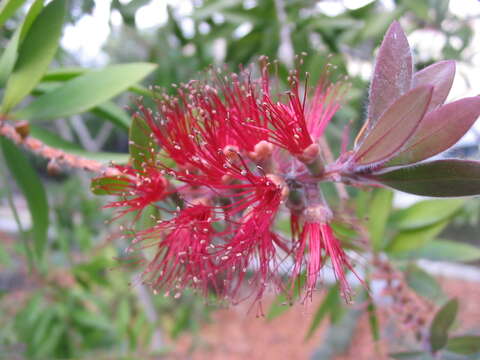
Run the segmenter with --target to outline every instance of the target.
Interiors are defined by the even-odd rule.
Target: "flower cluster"
[[[329,164],[324,163],[320,143],[326,127],[340,106],[345,88],[345,83],[329,84],[324,76],[312,90],[301,79],[299,70],[290,71],[288,81],[289,89],[285,93],[275,89],[270,78],[268,58],[261,58],[258,78],[253,69],[244,69],[238,75],[211,68],[206,79],[176,86],[175,97],[162,92],[156,99],[155,112],[141,104],[134,119],[144,133],[147,143],[132,143],[138,149],[131,165],[118,167],[118,176],[93,179],[94,191],[120,195],[123,199],[107,205],[119,209],[119,217],[135,210],[137,217],[149,206],[156,210],[151,228],[132,232],[132,249],[148,249],[153,255],[147,258],[142,279],[155,290],[178,296],[186,286],[205,293],[213,292],[222,298],[235,302],[250,294],[259,301],[270,284],[281,290],[292,289],[295,284],[304,283],[307,296],[316,288],[322,270],[326,265],[332,268],[345,298],[349,298],[351,290],[346,278],[347,272],[356,273],[331,225],[334,214],[325,201],[319,186],[322,181],[343,181],[350,184],[382,184],[399,188],[402,178],[420,194],[425,183],[421,170],[416,186],[416,172],[410,169],[399,175],[395,173],[447,149],[466,132],[480,113],[479,97],[464,99],[443,106],[453,80],[454,66],[453,62],[440,62],[414,74],[408,41],[397,22],[390,27],[380,48],[370,92],[368,118],[351,151],[343,151],[337,160]],[[291,236],[287,236],[276,229],[275,222],[290,217]],[[463,188],[449,191],[441,188],[444,184],[443,173],[437,172],[441,179],[433,186],[440,194],[467,191]],[[283,284],[281,274],[291,273],[290,286]],[[296,281],[305,276],[305,282]]]

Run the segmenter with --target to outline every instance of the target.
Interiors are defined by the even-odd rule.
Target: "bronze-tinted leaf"
[[[433,86],[422,86],[414,89],[401,96],[380,118],[376,124],[367,134],[362,142],[355,151],[354,160],[357,165],[367,165],[379,164],[388,160],[398,152],[418,127],[426,111],[432,95]]]
[[[444,103],[452,86],[455,74],[455,61],[451,60],[443,61],[437,62],[429,66],[414,74],[413,79],[413,87],[416,87],[424,85],[430,85],[434,86],[434,89],[431,102],[428,111],[432,110]]]
[[[389,165],[399,165],[415,163],[433,156],[453,146],[470,128],[473,125],[480,114],[480,96],[462,99],[440,107],[426,115],[411,138],[407,142],[400,153],[391,160]]]
[[[392,104],[402,95],[411,89],[413,68],[411,52],[406,36],[399,23],[395,21],[389,28],[380,47],[376,61],[370,89],[368,113],[369,127],[373,128],[375,124],[380,117],[387,109]]]

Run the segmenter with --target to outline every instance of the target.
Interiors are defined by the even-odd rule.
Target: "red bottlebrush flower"
[[[309,99],[308,94],[309,90],[307,86],[302,97],[300,93],[299,82],[300,84],[299,71],[295,70],[290,73],[289,80],[290,88],[286,96],[280,96],[278,101],[274,101],[269,90],[265,91],[263,103],[268,120],[274,129],[270,131],[270,141],[274,144],[288,150],[292,154],[298,157],[303,161],[306,152],[312,152],[311,147],[323,134],[326,127],[340,106],[340,99],[342,95],[342,84],[330,85],[329,86],[325,76],[320,80],[314,90],[313,97]],[[263,73],[266,79],[263,83],[268,83],[268,75],[266,69]],[[285,97],[287,101],[282,101]]]
[[[292,254],[292,243],[303,242],[319,254],[330,249],[333,241],[326,235],[316,236],[328,240],[328,244],[307,240],[312,228],[308,223],[302,231],[301,223],[305,206],[289,207],[292,212],[293,237],[291,243],[275,232],[274,225],[276,218],[294,183],[300,193],[306,187],[313,188],[312,178],[313,170],[322,168],[317,141],[338,107],[339,88],[327,87],[325,79],[319,82],[311,100],[307,100],[308,90],[301,96],[298,71],[293,72],[290,78],[290,91],[287,96],[272,97],[266,62],[261,66],[262,76],[253,80],[251,71],[244,70],[239,75],[210,70],[210,79],[178,85],[176,96],[162,95],[157,98],[157,112],[152,111],[140,104],[137,116],[141,117],[151,130],[150,137],[158,143],[159,154],[153,146],[144,170],[122,169],[129,182],[128,188],[118,194],[125,196],[124,200],[112,203],[108,207],[125,207],[122,213],[137,210],[168,195],[165,182],[161,191],[154,187],[161,185],[161,173],[184,184],[178,187],[179,196],[190,206],[179,210],[170,220],[160,221],[150,229],[138,232],[133,243],[156,250],[144,273],[144,280],[155,289],[180,291],[187,286],[206,292],[212,290],[222,297],[237,301],[243,281],[247,276],[247,269],[252,270],[251,293],[258,302],[270,283],[282,289],[280,266],[285,258]],[[311,291],[321,266],[311,261],[309,273]],[[215,231],[212,226],[213,220],[224,230],[220,233]],[[199,196],[213,206],[198,205]],[[340,252],[335,248],[328,253],[338,257]],[[163,161],[161,157],[168,157],[172,162]],[[315,167],[308,161],[315,159]],[[328,231],[320,227],[319,233]],[[223,216],[211,217],[221,212]],[[301,270],[297,266],[295,276]]]
[[[245,209],[241,218],[235,222],[237,226],[231,239],[227,241],[217,255],[220,260],[221,268],[225,271],[227,280],[231,283],[230,293],[234,298],[250,264],[258,266],[253,279],[256,290],[256,299],[260,300],[268,283],[278,277],[277,247],[289,252],[288,247],[279,236],[272,231],[273,223],[282,201],[286,196],[286,188],[279,178],[266,176],[262,177],[250,176],[251,185],[239,185],[244,187],[238,194],[244,197],[229,207],[228,211],[232,216]],[[236,283],[232,281],[234,277],[238,279]]]
[[[211,254],[214,250],[213,239],[217,235],[211,224],[215,221],[212,208],[201,204],[197,204],[186,208],[180,211],[171,220],[161,221],[151,228],[137,233],[134,242],[142,248],[154,247],[155,256],[149,262],[143,273],[143,277],[146,283],[156,291],[175,291],[175,297],[179,296],[180,292],[187,286],[192,288],[199,289],[207,296],[209,288],[219,292],[216,278],[218,269]]]
[[[160,170],[155,167],[147,166],[142,169],[138,169],[128,166],[116,166],[122,175],[118,177],[122,182],[119,184],[114,183],[110,185],[105,185],[104,188],[110,195],[117,195],[123,198],[123,200],[115,201],[110,203],[105,206],[107,208],[122,208],[117,216],[117,218],[133,211],[141,211],[147,206],[158,201],[162,200],[169,195],[168,186],[168,182]],[[116,179],[114,176],[112,179]]]
[[[307,209],[303,229],[294,252],[295,265],[292,274],[295,280],[300,273],[304,265],[306,268],[306,284],[307,296],[311,296],[316,286],[319,275],[325,263],[326,258],[329,257],[332,265],[333,271],[338,282],[339,282],[342,293],[345,299],[350,299],[351,295],[351,289],[346,278],[345,269],[349,269],[352,273],[356,274],[340,244],[339,240],[334,235],[332,229],[328,223],[324,212],[330,211],[322,206]],[[308,256],[306,254],[308,248]]]

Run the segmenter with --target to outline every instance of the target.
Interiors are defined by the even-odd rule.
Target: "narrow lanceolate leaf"
[[[368,132],[363,141],[355,152],[354,159],[356,164],[360,166],[375,165],[387,161],[398,152],[414,132],[417,128],[425,113],[431,98],[433,88],[430,86],[423,86],[412,90],[402,96],[392,105],[388,109],[380,118],[374,127]]]
[[[383,249],[385,242],[385,228],[392,208],[393,192],[385,189],[376,190],[369,209],[369,215],[367,224],[370,235],[371,241],[374,251],[379,251]]]
[[[480,336],[468,335],[464,336],[451,337],[448,341],[446,348],[449,351],[459,354],[466,355],[470,355],[480,353]]]
[[[426,259],[436,261],[465,262],[480,260],[480,248],[472,245],[456,241],[442,240],[435,240],[425,244],[423,246],[405,254],[402,258],[413,259]]]
[[[128,131],[131,123],[131,119],[129,115],[121,108],[111,101],[108,101],[99,105],[92,109],[92,113],[96,115],[107,119],[115,125],[124,131]]]
[[[130,158],[132,166],[138,169],[143,167],[143,164],[154,159],[155,154],[158,147],[154,140],[150,137],[151,131],[143,118],[136,116],[133,118],[129,132],[129,148]]]
[[[70,80],[59,86],[53,90],[39,97],[26,107],[16,112],[14,115],[19,118],[30,120],[53,119],[72,115],[83,112],[106,101],[115,96],[142,79],[155,69],[156,65],[148,63],[130,63],[132,64],[113,65],[100,70],[91,71]]]
[[[435,199],[433,200],[427,200],[421,201],[405,209],[403,209],[396,213],[392,218],[392,223],[393,227],[403,230],[409,230],[416,229],[434,224],[449,218],[459,211],[465,202],[465,199]]]
[[[6,163],[12,175],[15,179],[17,185],[20,189],[25,197],[31,215],[35,254],[39,260],[42,258],[46,245],[47,239],[47,232],[49,223],[48,208],[48,204],[45,190],[41,181],[37,174],[30,164],[28,160],[22,152],[8,139],[0,137],[0,142],[5,158]]]
[[[386,250],[392,256],[404,256],[404,254],[420,248],[430,241],[432,241],[444,228],[448,222],[448,218],[442,221],[419,229],[409,230],[399,232],[390,242]]]
[[[33,22],[43,8],[43,0],[36,0],[30,7],[21,25],[17,28],[0,57],[0,86],[3,87],[6,83],[10,74],[13,70],[18,56],[19,47]]]
[[[4,0],[0,5],[0,27],[8,20],[25,1],[26,0]]]
[[[465,98],[442,106],[427,114],[421,122],[415,132],[405,145],[399,154],[390,161],[388,165],[399,165],[415,163],[433,156],[453,146],[471,127],[480,115],[480,96]]]
[[[339,300],[339,288],[337,285],[333,285],[328,291],[323,301],[317,310],[314,316],[306,336],[304,340],[308,340],[315,332],[318,328],[322,321],[330,311],[332,311],[335,306],[335,302]]]
[[[6,112],[21,101],[35,86],[41,78],[54,56],[58,47],[60,37],[66,9],[66,0],[55,0],[45,7],[32,24],[22,43],[19,48],[18,57],[12,73],[8,80],[2,105],[2,111]]]
[[[455,61],[451,60],[437,62],[431,65],[414,74],[413,79],[413,87],[416,87],[424,85],[432,85],[434,88],[432,99],[429,106],[428,111],[432,110],[444,103],[452,86],[455,74]]]
[[[127,179],[121,176],[111,176],[107,177],[99,177],[91,179],[91,191],[96,195],[118,195],[126,191],[130,183]]]
[[[399,23],[395,21],[389,28],[384,38],[378,53],[375,66],[370,90],[368,111],[369,127],[373,128],[380,117],[387,109],[394,102],[411,88],[413,67],[411,52],[406,36]]]
[[[418,195],[437,197],[446,197],[469,196],[480,194],[480,162],[476,161],[447,159],[421,163],[416,165],[399,168],[391,170],[387,169],[372,175],[369,178],[382,184],[398,190]]]
[[[443,348],[444,348],[447,343],[448,339],[448,332],[456,318],[458,310],[458,299],[452,299],[445,304],[436,314],[432,322],[430,329],[430,344],[432,352],[434,353]]]

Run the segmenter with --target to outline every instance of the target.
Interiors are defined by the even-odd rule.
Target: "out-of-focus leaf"
[[[301,290],[304,286],[306,279],[305,274],[301,274],[297,279],[295,283],[293,291],[290,297],[287,297],[284,293],[280,293],[275,299],[272,303],[268,312],[267,317],[266,315],[267,320],[272,320],[282,314],[289,309],[289,305],[300,296]]]
[[[461,336],[453,337],[449,338],[447,343],[446,350],[459,354],[466,355],[470,355],[475,354],[480,352],[480,336],[467,335],[465,336]]]
[[[196,9],[193,15],[193,19],[200,20],[212,16],[212,14],[220,12],[228,8],[239,4],[239,0],[219,0],[205,5],[200,8]]]
[[[408,208],[401,210],[392,217],[392,225],[399,229],[406,230],[418,228],[431,225],[448,218],[452,216],[462,207],[465,202],[464,199],[441,199],[436,200],[427,200],[419,202]]]
[[[438,160],[392,170],[387,169],[370,176],[371,178],[389,187],[409,193],[419,195],[439,197],[472,196],[480,194],[480,162],[467,160]]]
[[[47,71],[42,78],[41,82],[62,82],[70,80],[90,70],[85,68],[79,67],[61,67],[63,68],[58,68]]]
[[[7,46],[0,57],[0,86],[4,86],[15,65],[17,58],[19,45],[23,40],[33,22],[43,8],[43,0],[36,0],[29,9],[23,22],[15,31]]]
[[[433,85],[434,87],[432,98],[429,107],[427,111],[430,111],[434,109],[438,106],[444,103],[452,86],[455,74],[455,61],[451,60],[439,61],[429,66],[414,74],[413,79],[413,87],[416,87],[424,85]]]
[[[440,286],[434,277],[429,274],[420,268],[416,266],[409,266],[405,273],[406,277],[407,284],[417,293],[422,296],[431,301],[441,301],[445,296]]]
[[[157,149],[157,146],[150,136],[151,132],[147,124],[144,119],[138,116],[134,116],[132,120],[130,129],[129,134],[129,150],[131,162],[134,167],[138,169],[142,168],[142,164],[143,164],[154,159],[152,157],[156,151],[150,151],[153,149]]]
[[[473,125],[480,114],[480,96],[476,96],[459,100],[442,106],[426,115],[419,125],[415,132],[402,149],[400,153],[393,158],[388,165],[399,165],[415,163],[433,156],[453,146]]]
[[[18,186],[25,197],[31,215],[32,223],[32,229],[34,241],[34,248],[37,259],[41,260],[44,253],[47,241],[47,233],[49,222],[49,211],[46,193],[42,183],[35,170],[33,169],[25,155],[8,139],[0,137],[0,143],[4,154],[6,163]]]
[[[121,164],[128,163],[129,155],[124,153],[100,152],[90,152],[85,150],[78,145],[65,140],[61,138],[57,135],[35,125],[30,125],[30,134],[31,136],[40,140],[45,144],[64,151],[69,154],[81,156],[87,159],[99,161],[105,163],[113,162]]]
[[[393,256],[399,253],[403,253],[418,249],[423,246],[428,242],[435,238],[444,228],[448,223],[448,219],[447,219],[431,225],[421,228],[410,230],[406,230],[399,233],[392,239],[387,248],[387,252]]]
[[[335,303],[339,298],[339,289],[338,285],[333,285],[328,291],[320,306],[318,308],[314,316],[308,331],[304,340],[308,340],[315,332],[322,321],[325,317],[332,309],[335,305]]]
[[[433,87],[429,86],[422,86],[414,89],[403,95],[390,106],[380,117],[374,126],[369,130],[364,139],[355,151],[354,157],[357,164],[362,165],[377,164],[388,160],[397,153],[418,127],[424,115],[430,101]]]
[[[122,192],[125,191],[126,187],[130,185],[130,183],[127,179],[120,177],[121,178],[115,177],[98,177],[91,180],[91,191],[96,195],[118,195]]]
[[[121,129],[127,131],[129,129],[131,122],[130,116],[122,109],[112,102],[108,101],[93,108],[91,112],[96,115],[107,119],[111,121],[115,125]]]
[[[54,0],[47,6],[42,11],[35,19],[19,48],[18,57],[12,73],[8,79],[2,105],[2,111],[7,112],[27,95],[35,86],[46,70],[56,52],[59,42],[66,9],[66,0]]]
[[[117,95],[131,85],[141,80],[152,71],[157,66],[149,63],[131,63],[129,64],[113,65],[97,71],[90,71],[66,82],[52,91],[45,94],[39,97],[27,106],[13,114],[17,117],[30,120],[53,119],[68,116],[85,111],[104,102]]]
[[[404,360],[411,359],[419,359],[425,354],[424,352],[416,351],[409,351],[407,352],[402,352],[394,353],[390,353],[389,356],[390,357],[394,359],[401,360],[406,359]]]
[[[20,6],[22,6],[25,1],[26,0],[4,0],[0,6],[0,27],[15,13]]]
[[[447,302],[436,314],[432,322],[430,329],[430,339],[429,339],[432,352],[434,353],[443,348],[447,345],[448,337],[448,332],[456,318],[458,310],[458,300],[455,298]]]
[[[369,211],[368,226],[370,237],[374,251],[379,251],[383,249],[384,245],[384,234],[387,221],[388,220],[392,205],[393,194],[391,191],[384,189],[377,189],[372,199]]]
[[[371,299],[368,304],[367,310],[369,319],[370,330],[373,340],[377,342],[378,341],[380,340],[380,334],[379,321],[375,304]]]
[[[426,259],[436,261],[443,261],[466,262],[480,260],[480,248],[469,244],[446,240],[436,240],[427,243],[421,247],[404,254],[402,254],[402,258],[415,259]]]
[[[379,50],[376,61],[370,90],[368,111],[369,127],[371,130],[376,124],[385,110],[411,88],[413,66],[411,53],[407,38],[399,23],[395,21],[390,26],[384,38]]]
[[[429,18],[429,5],[428,0],[403,0],[404,5],[413,12],[419,17],[423,20],[428,20]]]

